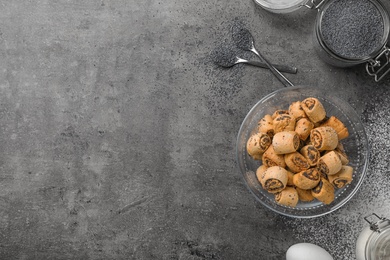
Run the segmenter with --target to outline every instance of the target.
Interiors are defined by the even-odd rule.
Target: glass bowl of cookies
[[[369,155],[368,139],[359,116],[347,102],[335,96],[330,95],[327,91],[314,88],[300,86],[280,89],[262,98],[249,112],[243,122],[238,133],[236,150],[238,166],[250,191],[261,204],[277,213],[290,217],[307,218],[322,216],[338,209],[348,202],[358,190],[362,183],[367,171]]]

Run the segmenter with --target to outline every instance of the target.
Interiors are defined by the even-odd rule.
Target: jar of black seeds
[[[390,49],[386,45],[388,41],[390,27],[389,14],[379,0],[301,0],[299,5],[318,10],[318,14],[315,23],[314,32],[313,36],[315,49],[322,60],[331,65],[338,67],[349,67],[361,64],[366,64],[366,69],[369,75],[374,76],[376,81],[382,79],[386,74],[390,72]],[[296,6],[292,9],[292,7],[281,9],[281,4],[291,2],[283,0],[273,0],[277,9],[273,10],[269,5],[270,0],[253,0],[258,4],[265,9],[272,12],[281,13],[297,9]],[[263,2],[268,2],[266,6],[263,6]]]
[[[378,1],[372,0],[336,0],[328,1],[319,7],[319,10],[315,25],[316,49],[322,59],[332,65],[340,67],[348,67],[367,62],[371,63],[375,66],[375,58],[384,50],[388,39],[389,31],[389,19],[388,14],[383,6]]]

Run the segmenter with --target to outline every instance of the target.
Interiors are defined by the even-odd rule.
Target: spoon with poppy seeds
[[[245,28],[242,27],[237,24],[235,24],[232,28],[232,32],[233,40],[236,44],[237,47],[247,51],[250,51],[256,54],[267,66],[271,71],[285,87],[294,86],[294,84],[292,83],[278,70],[259,52],[257,51],[255,46],[253,37],[251,33]]]
[[[267,64],[258,61],[250,60],[239,57],[229,48],[225,46],[219,46],[212,51],[211,56],[215,64],[227,68],[231,67],[237,64],[243,63],[263,68],[268,68]],[[272,65],[279,70],[279,71],[294,74],[298,73],[297,72],[297,68],[295,67],[284,65],[274,65],[276,64]]]

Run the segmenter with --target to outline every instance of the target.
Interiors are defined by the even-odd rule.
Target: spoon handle
[[[297,68],[295,67],[290,66],[286,65],[281,65],[273,64],[274,67],[281,72],[289,73],[292,74],[296,74],[297,72]],[[257,61],[249,60],[244,62],[247,63],[247,64],[263,68],[268,68],[267,64]]]
[[[253,47],[252,46],[251,51],[254,53],[262,60],[264,61],[264,62],[271,71],[285,87],[293,86],[295,85],[291,82],[278,70],[261,54]]]

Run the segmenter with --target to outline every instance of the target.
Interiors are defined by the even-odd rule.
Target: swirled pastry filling
[[[265,189],[271,192],[275,192],[281,190],[285,187],[283,183],[280,180],[276,179],[268,179],[265,183],[264,188],[265,186]]]
[[[311,169],[304,171],[302,175],[307,178],[311,180],[312,180],[316,181],[320,179],[320,175],[318,171],[316,169],[312,168]]]

